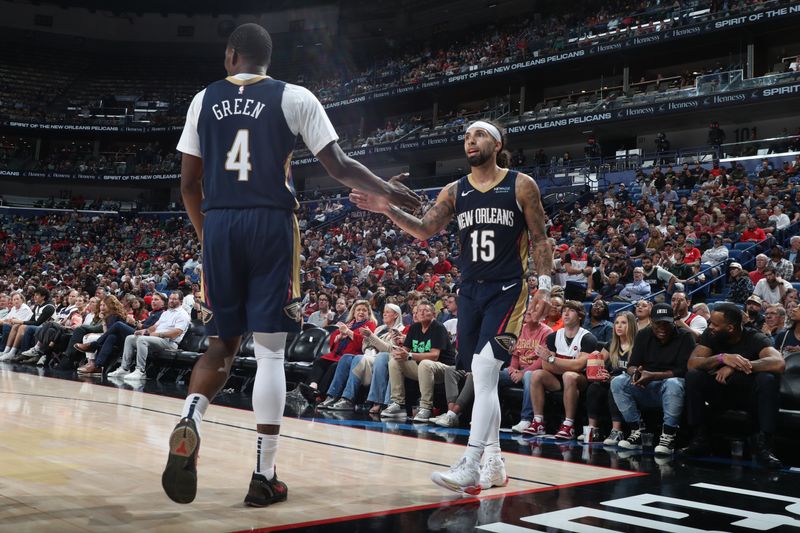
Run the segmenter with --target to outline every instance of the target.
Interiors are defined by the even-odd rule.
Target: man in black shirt
[[[643,243],[639,240],[635,232],[629,232],[626,236],[626,247],[628,250],[629,257],[636,259],[640,258],[644,255],[645,251],[645,247]]]
[[[757,418],[758,433],[752,437],[752,454],[754,458],[769,468],[781,468],[781,463],[771,450],[771,436],[775,433],[779,404],[780,375],[784,372],[785,362],[768,337],[759,331],[744,326],[742,313],[736,304],[726,303],[718,304],[711,314],[711,320],[707,330],[701,336],[688,362],[689,369],[686,378],[688,420],[695,436],[684,452],[690,455],[702,455],[710,452],[710,440],[708,434],[706,403],[713,407],[741,407]]]
[[[640,407],[662,407],[664,415],[663,431],[655,450],[656,454],[672,455],[675,447],[675,438],[683,410],[684,398],[684,379],[689,355],[695,347],[695,340],[689,332],[676,326],[672,306],[662,302],[654,306],[651,313],[651,326],[639,332],[636,336],[633,349],[626,372],[614,378],[610,384],[614,399],[631,431],[630,435],[619,443],[620,447],[628,449],[642,449],[642,434],[645,430]]]
[[[448,333],[442,324],[434,320],[435,314],[434,306],[429,302],[424,300],[417,304],[416,312],[419,320],[411,325],[405,339],[403,346],[393,349],[388,364],[392,403],[380,413],[382,418],[406,418],[405,399],[405,378],[418,381],[420,388],[420,405],[414,422],[428,422],[432,415],[434,384],[443,383],[446,367],[455,365],[455,352],[450,341]]]

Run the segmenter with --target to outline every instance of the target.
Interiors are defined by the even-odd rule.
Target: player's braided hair
[[[228,40],[228,46],[232,48],[248,62],[254,65],[268,67],[271,61],[272,45],[272,40],[270,34],[260,25],[253,23],[247,23],[239,26],[232,32]]]

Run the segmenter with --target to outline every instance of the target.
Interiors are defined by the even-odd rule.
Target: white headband
[[[476,128],[480,128],[486,130],[497,142],[502,142],[502,137],[498,128],[491,124],[487,122],[478,120],[474,122],[467,128],[467,132],[471,130]]]

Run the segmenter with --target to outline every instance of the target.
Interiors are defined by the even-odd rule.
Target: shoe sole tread
[[[190,503],[196,498],[197,480],[197,474],[195,464],[196,454],[200,441],[199,434],[188,424],[179,424],[170,435],[169,446],[170,450],[166,467],[162,476],[162,486],[168,497],[177,503]]]

